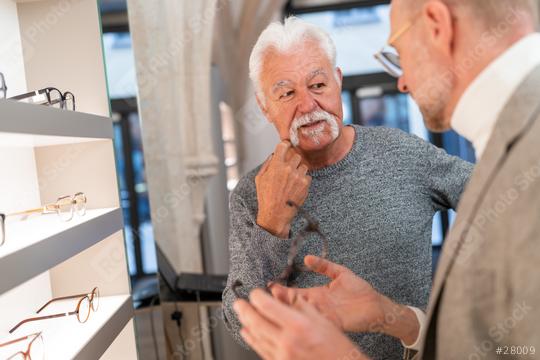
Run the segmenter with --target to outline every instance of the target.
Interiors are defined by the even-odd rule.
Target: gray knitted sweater
[[[426,309],[432,280],[431,236],[433,216],[437,211],[457,207],[458,201],[472,170],[472,165],[446,153],[419,138],[394,129],[353,126],[356,133],[354,145],[345,158],[333,165],[311,172],[312,182],[304,209],[319,221],[321,229],[329,239],[329,260],[347,267],[370,283],[379,291],[397,302]],[[285,267],[290,242],[273,236],[256,224],[257,200],[254,180],[259,167],[242,178],[230,198],[231,231],[229,240],[230,258],[230,270],[227,286],[223,294],[223,308],[226,324],[237,340],[244,345],[239,335],[240,325],[232,308],[235,297],[229,286],[238,278],[245,285],[240,291],[243,296],[250,290],[275,279]],[[366,354],[375,359],[401,359],[403,348],[397,339],[381,334],[349,334]],[[302,287],[318,286],[329,282],[325,277],[311,273],[302,272],[295,278],[293,286]],[[301,262],[306,254],[320,254],[321,240],[313,236],[305,241],[296,261]],[[292,225],[292,236],[302,227],[304,221],[297,217]]]

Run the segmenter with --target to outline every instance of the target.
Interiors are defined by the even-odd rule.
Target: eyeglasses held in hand
[[[7,93],[7,89],[8,89],[6,84],[4,75],[0,71],[0,99],[6,99]]]
[[[66,222],[72,220],[75,213],[80,216],[84,216],[86,213],[86,209],[87,199],[85,193],[79,192],[74,195],[60,197],[55,203],[43,205],[42,207],[9,214],[4,214],[0,213],[0,247],[4,244],[6,237],[5,232],[6,234],[5,228],[6,218],[10,216],[16,216],[36,214],[36,213],[43,214],[47,214],[56,213],[61,220]]]
[[[31,339],[27,346],[26,351],[20,351],[14,354],[7,358],[7,360],[43,360],[45,352],[44,349],[44,343],[43,338],[41,332],[32,334],[16,339],[10,341],[2,344],[0,344],[0,347],[8,346],[26,340]]]
[[[287,201],[287,205],[296,208],[299,215],[303,217],[306,222],[304,228],[300,230],[292,240],[288,255],[286,268],[282,272],[272,283],[278,283],[286,285],[289,285],[291,278],[295,272],[311,271],[303,265],[296,265],[294,261],[297,256],[302,245],[307,236],[311,233],[315,234],[322,239],[322,250],[319,258],[326,259],[328,255],[328,239],[321,231],[318,222],[302,208],[293,202],[291,201]],[[242,298],[238,292],[238,288],[242,287],[243,283],[239,280],[235,280],[232,285],[231,289],[237,298]]]
[[[75,111],[75,97],[73,93],[67,91],[63,93],[58,89],[53,87],[49,87],[34,91],[19,95],[9,98],[11,100],[23,101],[29,103],[50,106],[62,109],[67,110]]]
[[[44,320],[68,316],[76,315],[79,322],[84,323],[89,319],[91,309],[95,312],[99,309],[99,290],[96,286],[90,294],[82,294],[53,298],[39,309],[36,313],[39,313],[49,305],[56,301],[80,298],[74,311],[65,313],[60,313],[44,316],[25,319],[8,331],[12,333],[22,325],[29,322]]]

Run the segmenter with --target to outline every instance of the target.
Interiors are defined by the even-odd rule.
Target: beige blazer
[[[493,359],[540,359],[540,66],[527,77],[506,105],[497,122],[482,159],[478,164],[464,193],[458,209],[456,221],[445,243],[434,281],[428,312],[428,328],[424,341],[424,349],[417,355],[424,359],[452,359],[460,360]]]

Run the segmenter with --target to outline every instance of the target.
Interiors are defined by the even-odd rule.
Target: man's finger
[[[234,303],[233,308],[237,312],[239,321],[241,322],[243,326],[249,329],[257,329],[257,333],[260,334],[261,341],[271,342],[278,334],[279,328],[267,318],[262,315],[250,304],[244,300],[239,300]]]
[[[295,299],[296,295],[297,296],[300,289],[296,289],[285,287],[279,284],[273,284],[270,288],[270,290],[273,296],[277,299],[286,304],[290,305],[294,303]]]
[[[293,309],[273,297],[261,289],[255,289],[250,294],[250,300],[251,304],[257,311],[261,315],[268,319],[272,319],[275,324],[280,327],[285,326],[291,322],[289,321],[300,321],[300,315]]]
[[[300,175],[305,176],[307,173],[309,169],[308,168],[305,164],[301,164],[298,168],[298,173],[299,171]]]
[[[267,170],[271,162],[273,155],[272,153],[266,160],[261,167],[258,173],[259,176],[264,174]]]
[[[293,154],[289,160],[288,159],[288,163],[294,168],[292,169],[297,169],[300,164],[302,160],[301,156],[298,154]]]
[[[273,158],[277,161],[286,161],[286,155],[291,145],[290,141],[284,140],[284,141],[280,142],[276,147]]]
[[[326,276],[333,280],[341,274],[345,272],[351,271],[345,267],[341,266],[322,258],[315,256],[311,255],[307,255],[304,259],[305,265],[311,270],[318,273]]]
[[[274,359],[273,355],[275,352],[275,347],[272,346],[263,341],[260,341],[248,328],[243,328],[240,332],[241,336],[248,345],[259,355],[265,360],[269,360]],[[252,332],[258,332],[255,328]]]
[[[301,311],[307,315],[312,318],[315,317],[322,317],[322,315],[314,305],[309,303],[303,296],[299,296],[296,302],[295,303],[294,307]]]
[[[301,155],[295,148],[291,146],[287,151],[286,155],[285,156],[285,161],[289,161],[293,156],[297,155]]]

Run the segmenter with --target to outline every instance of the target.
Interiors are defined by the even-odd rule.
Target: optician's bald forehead
[[[419,5],[418,6],[419,0],[392,0],[390,13],[391,23],[392,26],[399,26],[410,17],[413,9],[418,9]],[[391,29],[394,31],[397,29]]]

